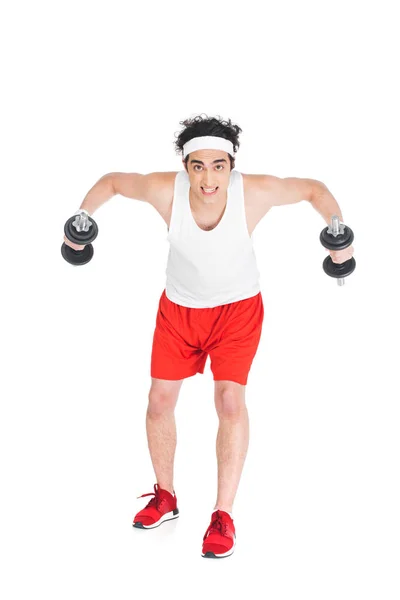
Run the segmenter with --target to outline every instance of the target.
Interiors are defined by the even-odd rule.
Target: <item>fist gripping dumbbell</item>
[[[96,238],[98,234],[98,227],[96,223],[86,210],[81,209],[70,218],[65,224],[64,229],[65,235],[70,242],[77,244],[86,246],[81,250],[75,250],[66,244],[62,243],[61,251],[63,258],[72,265],[78,266],[86,264],[92,259],[94,252],[92,243]]]
[[[320,241],[323,246],[328,249],[337,251],[345,249],[353,243],[354,237],[353,231],[347,226],[341,223],[338,216],[333,216],[331,220],[331,225],[323,229],[320,235]],[[331,277],[337,278],[338,285],[344,285],[344,278],[350,275],[356,269],[356,262],[353,257],[343,263],[339,264],[333,262],[331,256],[327,256],[323,262],[323,268],[325,273]]]

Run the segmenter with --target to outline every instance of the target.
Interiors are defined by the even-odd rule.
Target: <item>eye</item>
[[[196,172],[198,166],[199,169],[203,168],[201,166],[201,165],[195,164],[197,165],[193,165],[195,166],[193,167]],[[224,166],[220,164],[216,165],[216,167],[221,167],[221,170],[223,170]]]

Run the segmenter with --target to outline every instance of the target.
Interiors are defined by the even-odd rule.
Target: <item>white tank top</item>
[[[201,229],[196,223],[192,214],[189,201],[190,180],[186,170],[179,171],[176,176],[169,232],[167,238],[170,244],[166,274],[166,295],[169,300],[182,306],[196,308],[209,308],[253,297],[260,292],[259,273],[254,252],[252,239],[248,232],[245,212],[243,182],[242,174],[233,168],[230,175],[230,181],[227,192],[227,205],[221,220],[214,229],[207,231]]]

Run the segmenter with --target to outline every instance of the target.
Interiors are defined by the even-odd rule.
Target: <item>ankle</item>
[[[157,482],[159,486],[160,489],[168,491],[171,495],[175,495],[174,489],[173,485],[165,484],[164,484]]]
[[[217,505],[213,510],[214,513],[217,509],[218,510],[228,513],[231,517],[232,519],[232,508],[233,507],[229,506],[224,507],[224,505],[220,505],[220,506]]]

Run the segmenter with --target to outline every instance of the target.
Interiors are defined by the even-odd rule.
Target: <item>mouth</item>
[[[218,190],[218,186],[215,188],[205,188],[201,187],[201,188],[203,195],[205,195],[210,196],[215,194]],[[210,190],[212,191],[207,191]]]

